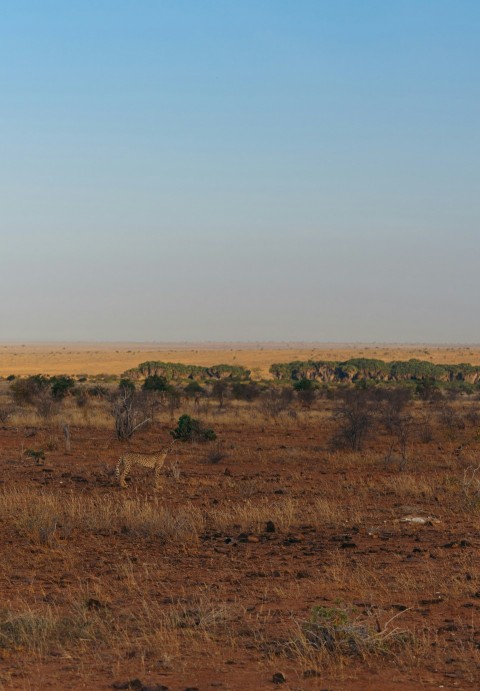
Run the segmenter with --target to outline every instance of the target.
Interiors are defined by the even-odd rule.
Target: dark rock
[[[277,684],[281,684],[286,682],[286,678],[284,674],[280,672],[276,672],[278,673],[274,673],[272,679],[273,683]]]
[[[142,691],[144,686],[140,679],[136,678],[125,682],[114,682],[111,688],[119,690],[128,689],[132,689]]]
[[[285,546],[287,546],[299,543],[304,539],[297,536],[291,535],[293,536],[289,536],[281,543]]]
[[[86,602],[86,605],[87,609],[92,610],[99,610],[105,608],[106,605],[97,599],[93,598],[89,598]]]
[[[266,522],[265,532],[270,533],[276,532],[275,523],[274,525],[273,521],[270,520]]]
[[[419,602],[420,605],[429,605],[438,604],[444,601],[442,597],[436,597],[438,598],[428,599],[421,599]]]

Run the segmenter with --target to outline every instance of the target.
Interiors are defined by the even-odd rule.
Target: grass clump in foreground
[[[382,628],[376,616],[360,616],[355,609],[343,607],[314,606],[311,611],[309,619],[298,624],[298,634],[291,644],[291,650],[297,656],[310,658],[319,656],[326,657],[354,656],[364,658],[370,655],[377,655],[388,656],[397,653],[413,641],[413,636],[408,632],[395,627],[391,629],[390,624],[398,614],[392,617]]]
[[[174,512],[163,505],[160,499],[147,503],[139,498],[132,499],[111,497],[96,498],[87,496],[65,495],[54,492],[39,492],[29,489],[12,488],[0,491],[0,519],[8,519],[21,536],[27,538],[31,543],[54,547],[58,540],[69,539],[77,530],[87,533],[99,533],[106,535],[121,533],[134,535],[139,537],[160,539],[164,542],[173,542],[177,544],[191,544],[196,542],[204,527],[204,519],[201,510],[189,504]]]
[[[90,616],[86,608],[78,606],[63,614],[52,607],[43,607],[40,612],[30,608],[20,612],[5,608],[0,609],[0,650],[22,649],[33,655],[43,656],[54,646],[66,648],[73,644],[92,642],[99,639],[100,633],[94,617]]]

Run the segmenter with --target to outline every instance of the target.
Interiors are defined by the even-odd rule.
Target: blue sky
[[[389,3],[379,0],[201,0],[97,0],[78,3],[19,1],[3,3],[0,14],[0,283],[2,294],[0,339],[19,340],[264,340],[480,342],[476,309],[480,290],[479,253],[480,4],[472,1],[417,0]]]

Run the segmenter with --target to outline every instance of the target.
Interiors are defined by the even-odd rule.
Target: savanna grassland
[[[124,346],[89,348],[73,348],[9,346],[0,359],[0,525],[2,556],[0,564],[0,688],[11,689],[245,689],[358,689],[479,688],[480,668],[480,387],[424,381],[367,385],[363,381],[327,384],[272,380],[267,374],[270,363],[313,358],[344,360],[351,356],[390,360],[417,357],[435,363],[480,362],[478,349],[451,351],[427,346],[388,350],[384,348],[304,348],[179,347],[163,350]],[[122,383],[118,375],[145,360],[156,359],[208,366],[220,362],[252,368],[255,380],[212,379],[157,381],[149,388],[144,377]],[[164,463],[161,489],[154,489],[151,470],[134,467],[125,490],[118,486],[113,469],[124,450],[151,452],[169,444],[183,414],[202,423],[186,441],[179,439]],[[135,430],[128,441],[121,438],[130,413]],[[36,375],[76,375],[69,381],[26,377]],[[214,430],[215,439],[202,440],[204,430]]]
[[[282,343],[163,343],[5,343],[0,346],[0,376],[44,374],[56,375],[60,374],[79,375],[83,374],[98,375],[103,373],[119,375],[143,361],[158,360],[208,366],[216,363],[237,364],[249,368],[254,376],[267,377],[270,365],[274,362],[287,362],[297,360],[347,360],[354,357],[379,358],[385,360],[406,360],[413,358],[430,361],[436,364],[468,362],[472,364],[480,364],[480,346],[441,346],[420,344],[414,345]]]

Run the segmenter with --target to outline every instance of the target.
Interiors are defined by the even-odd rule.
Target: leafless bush
[[[424,444],[428,444],[433,441],[434,437],[434,429],[432,424],[432,420],[430,414],[423,414],[417,421],[416,427],[417,437],[420,442]]]
[[[478,428],[480,425],[480,413],[478,407],[475,405],[470,407],[465,417],[467,420],[473,427]]]
[[[379,406],[379,412],[381,420],[384,425],[389,432],[394,433],[398,423],[398,419],[401,417],[402,413],[411,400],[411,391],[403,386],[398,388],[383,390],[380,395]]]
[[[11,416],[13,411],[12,406],[6,405],[1,405],[0,408],[0,423],[5,425]]]
[[[400,455],[400,469],[403,470],[407,466],[408,447],[414,428],[414,420],[413,416],[406,408],[411,398],[410,390],[403,388],[399,388],[383,392],[380,408],[380,418],[387,431],[391,434],[392,438],[385,460],[387,463],[391,461],[393,453],[397,447]]]
[[[216,464],[223,460],[226,456],[223,442],[217,440],[214,450],[209,454],[208,459],[211,464]]]
[[[218,402],[219,407],[223,408],[226,402],[228,396],[229,390],[228,383],[222,380],[219,380],[214,383],[212,387],[212,395]]]
[[[475,507],[480,506],[480,465],[476,466],[477,467],[471,466],[465,469],[462,484],[462,492],[465,500],[469,506]]]
[[[293,401],[294,393],[290,387],[281,389],[274,388],[272,387],[263,393],[260,399],[260,408],[264,415],[275,419],[283,412],[288,409],[292,402]]]
[[[151,418],[143,418],[140,422],[141,410],[137,398],[134,393],[124,392],[117,397],[113,403],[111,411],[115,421],[115,429],[117,438],[123,442],[131,438],[136,430],[150,421]]]
[[[346,447],[358,452],[363,446],[365,440],[373,425],[374,418],[373,414],[374,410],[371,398],[367,390],[359,389],[349,389],[341,393],[341,398],[332,414],[337,424],[337,429],[332,439],[332,445],[336,448]]]
[[[34,405],[37,412],[40,417],[44,419],[48,419],[52,417],[58,410],[60,403],[54,400],[49,389],[41,389],[34,399]]]

